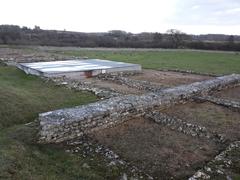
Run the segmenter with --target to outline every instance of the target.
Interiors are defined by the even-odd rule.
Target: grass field
[[[41,145],[36,143],[36,139],[38,130],[36,125],[34,123],[26,125],[25,123],[33,122],[38,113],[60,108],[73,106],[93,102],[97,100],[95,96],[89,93],[83,92],[76,92],[61,87],[57,87],[51,83],[47,83],[36,77],[27,75],[13,67],[9,67],[0,65],[0,179],[32,179],[36,180],[49,179],[104,179],[116,176],[113,170],[107,166],[101,157],[92,157],[91,162],[88,158],[83,158],[77,155],[66,153],[64,149],[58,146],[48,145]],[[83,163],[87,163],[91,168],[84,168]]]
[[[87,103],[95,101],[96,99],[92,94],[84,92],[73,93],[73,92],[66,89],[62,88],[56,86],[51,83],[46,83],[40,79],[34,76],[26,76],[23,72],[12,67],[2,66],[4,67],[0,67],[0,95],[1,93],[0,100],[1,105],[0,108],[0,129],[13,125],[25,123],[32,121],[36,117],[38,113],[65,107],[69,107]]]
[[[210,52],[202,51],[177,51],[179,50],[171,51],[142,51],[120,50],[111,51],[107,50],[90,50],[80,49],[78,50],[64,49],[60,51],[54,51],[57,53],[74,56],[78,56],[82,57],[86,56],[89,58],[96,58],[113,60],[141,64],[143,68],[154,69],[172,69],[187,70],[191,70],[195,72],[216,74],[220,75],[221,74],[240,73],[240,54],[238,53]]]
[[[54,145],[41,145],[36,143],[36,139],[38,130],[35,123],[26,125],[26,123],[33,122],[39,113],[66,107],[90,103],[98,100],[95,96],[86,92],[75,92],[71,90],[56,86],[50,82],[47,83],[40,79],[34,76],[28,76],[16,68],[4,66],[0,61],[0,179],[82,179],[111,179],[119,177],[119,171],[108,166],[106,162],[101,157],[97,156],[89,158],[83,158],[74,154],[66,153],[64,148]],[[171,69],[190,70],[203,73],[225,74],[236,73],[240,73],[240,55],[236,53],[220,53],[192,51],[154,51],[110,50],[90,50],[82,49],[72,50],[68,48],[64,50],[49,50],[50,53],[54,53],[74,56],[105,59],[142,64],[143,68],[158,69]],[[90,166],[88,169],[83,166],[86,162]],[[32,49],[25,48],[29,51]]]

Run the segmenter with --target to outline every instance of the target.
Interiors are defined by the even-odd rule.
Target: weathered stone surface
[[[193,176],[189,178],[189,180],[193,180],[214,179],[233,179],[232,174],[236,173],[235,172],[231,172],[238,163],[239,165],[240,155],[239,157],[240,149],[240,141],[236,141],[236,142],[231,143],[227,148],[218,155],[211,161],[207,163],[207,165],[202,168],[203,169],[197,171]],[[236,168],[236,170],[238,174],[239,172]]]
[[[198,82],[188,85],[184,85],[163,90],[156,93],[149,93],[140,96],[134,95],[130,95],[112,98],[98,102],[83,106],[79,106],[72,108],[65,109],[39,114],[40,130],[40,142],[53,143],[60,142],[78,137],[85,133],[102,128],[115,125],[128,119],[132,116],[141,115],[147,110],[159,109],[168,107],[185,101],[195,96],[204,95],[211,91],[223,88],[240,82],[240,75],[233,74],[206,81]]]
[[[120,74],[120,73],[118,74],[102,74],[98,76],[99,79],[104,80],[111,81],[119,84],[128,86],[129,87],[141,90],[152,92],[156,92],[166,88],[166,87],[160,84],[154,83],[147,81],[137,80],[126,77],[125,76],[127,75],[123,74]]]
[[[175,118],[176,117],[171,117],[163,113],[157,111],[153,111],[145,114],[144,117],[157,123],[168,127],[173,130],[175,130],[184,134],[189,135],[193,137],[197,137],[206,138],[214,141],[218,143],[224,143],[226,140],[220,135],[214,132],[209,131],[206,127],[201,126],[194,124],[189,123],[181,119]]]
[[[235,110],[240,110],[240,102],[228,100],[226,99],[218,98],[211,96],[204,96],[200,97],[196,97],[196,99],[202,101],[206,101],[219,105],[224,106],[230,108],[237,109]]]
[[[210,73],[203,73],[190,70],[186,70],[176,69],[161,69],[161,71],[172,72],[170,71],[174,72],[185,73],[189,74],[193,74],[207,76],[217,77],[221,75],[218,75]]]
[[[138,168],[129,162],[126,161],[121,158],[121,156],[107,147],[101,144],[88,136],[83,136],[76,139],[68,141],[64,144],[66,144],[68,148],[65,152],[72,153],[76,153],[84,158],[88,156],[94,156],[97,154],[105,158],[108,164],[108,166],[114,166],[123,169],[129,169],[127,170],[131,172],[127,174],[131,177],[130,179],[136,178],[137,179],[152,180],[153,178],[148,174]]]
[[[68,78],[64,77],[56,77],[58,78],[53,78],[47,79],[53,81],[58,85],[63,85],[70,89],[72,89],[80,91],[88,91],[95,94],[97,96],[101,98],[108,98],[115,97],[123,95],[119,93],[112,89],[108,88],[100,88],[95,86],[94,84],[82,81],[78,81],[72,80]]]

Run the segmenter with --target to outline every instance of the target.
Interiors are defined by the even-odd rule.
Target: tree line
[[[22,27],[14,25],[0,25],[0,44],[17,45],[36,45],[59,46],[66,46],[89,47],[100,47],[131,48],[185,48],[196,49],[217,50],[221,50],[240,51],[240,36],[226,35],[213,34],[203,35],[192,35],[186,34],[180,31],[175,29],[171,29],[164,33],[150,33],[146,32],[135,34],[119,30],[113,30],[108,32],[100,33],[92,33],[74,32],[68,31],[46,30],[41,29],[39,26],[35,26],[34,28]]]

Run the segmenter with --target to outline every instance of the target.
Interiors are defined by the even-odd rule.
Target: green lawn
[[[59,108],[68,107],[84,104],[95,101],[96,97],[89,93],[85,92],[74,92],[67,89],[55,86],[53,83],[46,83],[38,77],[25,75],[22,71],[18,70],[14,67],[0,66],[0,105],[0,129],[6,127],[13,125],[26,123],[31,121],[37,117],[38,112],[44,112],[57,109]]]
[[[142,64],[143,68],[154,69],[170,69],[191,70],[196,72],[216,74],[221,74],[240,73],[240,54],[238,53],[211,52],[187,51],[177,51],[179,50],[171,51],[134,51],[128,50],[130,51],[118,50],[114,51],[104,50],[88,50],[81,49],[72,51],[71,50],[59,51],[54,51],[57,53],[61,53],[67,55],[84,57],[106,59],[120,61],[135,63]]]
[[[37,133],[36,127],[29,127],[22,125],[18,125],[0,131],[0,179],[7,180],[5,179],[17,180],[15,179],[24,180],[60,180],[67,180],[88,179],[101,180],[115,178],[119,175],[118,171],[113,168],[107,166],[107,164],[102,157],[96,156],[84,158],[80,155],[68,153],[65,152],[64,147],[59,146],[55,145],[40,145],[35,142],[35,138]],[[83,167],[87,162],[89,168]]]
[[[26,75],[21,71],[13,67],[9,67],[0,65],[0,179],[24,179],[28,180],[32,179],[36,180],[49,179],[49,180],[56,179],[109,179],[119,177],[119,171],[113,168],[107,166],[107,162],[104,161],[103,157],[97,156],[84,158],[78,155],[67,153],[65,152],[64,147],[57,145],[41,145],[36,142],[37,138],[38,128],[36,123],[24,124],[34,121],[37,117],[38,113],[65,107],[69,107],[93,102],[98,99],[90,93],[84,92],[76,92],[62,87],[58,87],[51,83],[47,83],[40,79],[34,76],[30,76]],[[90,168],[83,167],[84,163],[88,164]]]

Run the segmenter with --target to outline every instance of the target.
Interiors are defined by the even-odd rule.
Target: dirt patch
[[[73,76],[68,78],[76,81],[88,83],[94,86],[101,89],[101,88],[105,89],[103,88],[111,89],[111,90],[125,95],[132,94],[139,95],[145,93],[145,91],[141,91],[137,89],[129,87],[126,85],[117,84],[117,83],[109,81],[101,80],[100,80],[96,78],[91,78],[79,79],[79,77],[75,77]]]
[[[194,75],[185,73],[171,72],[167,72],[152,70],[143,70],[141,74],[132,75],[126,78],[137,80],[152,82],[153,85],[160,88],[164,86],[165,88],[184,84],[188,84],[199,81],[207,80],[213,78],[208,76]],[[139,95],[147,92],[143,90],[139,90],[139,88],[134,88],[124,84],[121,84],[117,82],[100,79],[94,78],[79,79],[79,77],[74,75],[69,77],[71,79],[79,81],[83,81],[92,84],[97,87],[100,88],[109,88],[117,92],[124,94],[134,94]]]
[[[122,85],[107,81],[98,80],[94,80],[94,85],[95,85],[100,88],[110,88],[116,91],[117,92],[119,92],[123,94],[135,94],[139,95],[144,93],[144,91],[141,91],[137,89],[131,88],[125,85]]]
[[[228,89],[214,93],[213,96],[220,98],[228,99],[231,100],[236,101],[240,101],[240,86],[234,88]]]
[[[232,111],[231,109],[210,103],[206,102],[205,103],[201,103],[189,102],[189,103],[182,105],[177,105],[169,109],[162,111],[162,112],[167,114],[170,116],[174,116],[183,120],[185,120],[188,122],[202,126],[205,126],[208,130],[216,132],[223,135],[227,138],[233,141],[234,140],[239,140],[240,138],[240,113],[238,112]]]
[[[161,126],[153,122],[140,118],[130,120],[116,127],[111,128],[92,133],[90,136],[96,139],[101,143],[111,148],[111,149],[129,162],[148,173],[157,179],[170,179],[171,177],[175,179],[182,179],[192,175],[198,168],[202,167],[205,162],[213,158],[217,153],[218,149],[214,143],[187,136],[181,133],[176,132]]]
[[[173,86],[185,84],[189,84],[194,82],[206,80],[213,78],[209,76],[207,76],[197,75],[185,73],[172,72],[168,72],[153,70],[144,70],[143,69],[142,74],[139,74],[128,78],[130,78],[140,80],[148,81],[157,83],[168,86]]]

